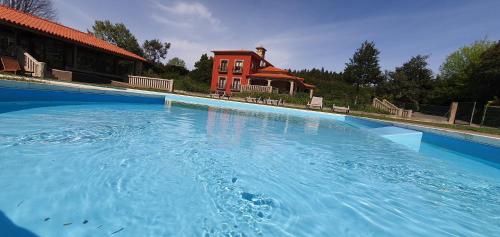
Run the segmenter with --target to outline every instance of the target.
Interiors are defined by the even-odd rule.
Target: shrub
[[[174,82],[174,86],[175,90],[182,90],[186,91],[204,93],[208,93],[209,91],[210,85],[206,83],[199,82],[194,80],[189,77],[182,77],[180,78],[175,80]]]

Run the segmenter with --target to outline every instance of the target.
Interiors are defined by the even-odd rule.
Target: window
[[[218,89],[224,89],[226,85],[226,78],[222,77],[219,77],[218,83],[217,86]]]
[[[240,91],[241,79],[239,78],[233,78],[231,89],[233,91]]]
[[[219,72],[227,72],[228,62],[228,60],[224,60],[226,59],[222,60],[221,61],[219,68]]]
[[[236,73],[242,73],[243,69],[243,60],[237,60],[236,62],[235,60],[234,71]]]

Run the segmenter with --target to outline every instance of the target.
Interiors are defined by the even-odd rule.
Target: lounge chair
[[[248,96],[248,97],[245,98],[246,102],[250,102],[255,103],[257,102],[258,98]]]
[[[11,57],[1,56],[0,55],[0,59],[2,64],[2,68],[0,71],[1,72],[12,72],[16,74],[19,71],[21,71],[21,68],[19,63],[17,59]]]
[[[219,99],[220,98],[220,94],[218,93],[212,93],[211,95],[210,93],[210,98],[215,98]]]
[[[216,91],[215,93],[211,94],[210,93],[210,98],[223,99],[225,98],[228,99],[231,97],[228,95],[227,95],[225,91]]]
[[[275,100],[270,99],[272,98],[268,98],[264,100],[265,105],[266,104],[268,104],[272,105],[274,101]]]
[[[337,106],[335,106],[335,103],[332,107],[332,111],[334,112],[338,112],[349,113],[350,111],[350,110],[349,106],[345,107]]]
[[[268,98],[266,101],[266,104],[274,105],[279,106],[281,104],[283,104],[283,100],[281,99],[272,99]]]
[[[321,97],[312,97],[311,101],[307,104],[308,108],[310,109],[319,108],[321,111],[323,108],[323,98]]]
[[[227,94],[226,94],[225,90],[220,96],[220,98],[229,100],[231,96]]]

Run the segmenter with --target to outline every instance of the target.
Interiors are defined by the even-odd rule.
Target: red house
[[[211,88],[211,92],[222,91],[229,95],[233,92],[244,92],[248,91],[253,92],[283,93],[293,95],[299,92],[305,92],[312,96],[315,86],[310,84],[304,83],[304,79],[299,77],[295,76],[286,70],[274,67],[270,62],[265,59],[266,48],[261,47],[257,47],[256,52],[248,50],[218,50],[212,51],[214,54],[214,61],[212,73]]]

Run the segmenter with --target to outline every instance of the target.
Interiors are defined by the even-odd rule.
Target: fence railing
[[[46,63],[37,61],[35,58],[25,51],[21,49],[19,49],[19,53],[20,61],[22,65],[24,71],[32,74],[32,76],[37,77],[41,77],[41,78],[45,77],[46,65]]]
[[[410,110],[406,110],[398,107],[386,100],[385,99],[381,100],[374,98],[372,104],[372,106],[376,108],[377,109],[385,111],[391,114],[396,115],[402,117],[411,118],[414,111]]]
[[[480,112],[480,122],[479,122],[481,126],[486,126],[491,127],[500,128],[500,106],[490,106],[486,105]]]
[[[272,93],[273,91],[273,87],[271,86],[252,85],[241,85],[241,92],[257,92]]]
[[[171,92],[173,91],[173,85],[174,81],[170,79],[150,78],[152,77],[137,76],[129,75],[128,77],[130,85],[135,87],[148,88],[154,89],[165,90]]]

